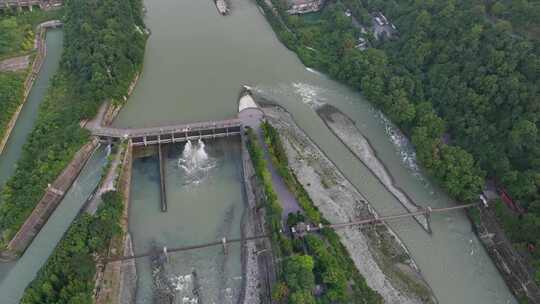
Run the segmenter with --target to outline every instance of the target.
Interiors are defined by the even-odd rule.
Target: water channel
[[[46,35],[46,44],[47,52],[41,69],[33,85],[27,100],[21,111],[15,126],[7,143],[4,150],[0,156],[0,189],[14,172],[16,168],[16,163],[21,154],[23,146],[33,127],[38,114],[38,108],[45,96],[50,80],[57,70],[59,65],[62,49],[63,33],[61,29],[49,29]]]
[[[0,303],[5,304],[14,304],[18,303],[27,285],[32,281],[78,213],[89,194],[93,191],[99,180],[106,160],[106,149],[99,149],[94,154],[49,220],[42,229],[20,259],[11,263],[0,263]],[[62,29],[48,29],[46,37],[47,54],[25,104],[18,119],[4,151],[0,156],[0,187],[2,187],[16,169],[16,164],[21,154],[23,146],[35,123],[38,113],[39,106],[44,99],[51,79],[57,70],[62,52],[63,34]]]
[[[33,280],[52,252],[79,212],[80,209],[97,185],[103,172],[103,168],[107,160],[106,148],[99,148],[91,157],[79,176],[66,194],[64,198],[55,211],[22,256],[16,262],[0,264],[0,303],[5,304],[15,304],[19,302],[27,285]]]
[[[281,45],[252,0],[232,0],[232,14],[226,18],[217,14],[213,1],[189,0],[152,0],[145,3],[148,9],[146,22],[152,33],[148,42],[143,75],[133,95],[115,123],[121,127],[150,126],[173,122],[185,122],[227,118],[236,114],[238,89],[242,83],[251,84],[260,93],[282,104],[293,114],[298,123],[320,146],[370,201],[381,214],[404,212],[398,202],[354,156],[328,130],[313,110],[320,103],[330,103],[349,114],[372,144],[400,186],[420,205],[438,207],[453,205],[448,197],[430,183],[415,169],[410,147],[395,133],[395,129],[357,93],[315,71],[306,69],[294,54]],[[207,142],[208,155],[214,154],[219,164],[199,184],[187,187],[183,183],[184,176],[177,164],[182,147],[175,147],[168,157],[168,193],[171,206],[167,214],[160,214],[156,162],[150,158],[135,161],[130,226],[137,253],[156,242],[177,241],[172,246],[186,245],[190,242],[215,240],[224,225],[236,226],[241,203],[239,180],[230,177],[236,175],[234,149],[222,143]],[[405,220],[391,224],[408,247],[441,304],[469,303],[490,304],[516,303],[472,230],[463,212],[433,216],[433,236],[429,236],[412,220]],[[229,280],[239,273],[237,262],[220,261],[216,252],[175,255],[172,268],[184,274],[194,268],[224,268]],[[151,296],[148,265],[138,261],[137,269],[142,270],[137,301],[147,303]],[[235,288],[235,284],[223,281],[223,276],[215,276],[212,281],[202,282],[202,289]],[[222,291],[215,290],[207,293],[211,299],[216,299]],[[234,254],[229,257],[230,261],[235,259]]]
[[[1,189],[16,169],[16,164],[21,154],[23,146],[34,125],[38,112],[38,107],[44,98],[51,78],[58,68],[62,52],[63,34],[62,29],[49,29],[46,35],[46,42],[47,54],[25,104],[22,109],[18,119],[4,150],[0,156],[0,187]],[[0,263],[0,282],[7,274],[8,270],[12,268],[12,264],[8,264]]]

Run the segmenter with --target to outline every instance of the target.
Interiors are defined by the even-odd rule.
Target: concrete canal
[[[61,29],[48,29],[46,39],[47,55],[46,55],[41,69],[19,116],[4,150],[0,156],[0,187],[2,187],[16,169],[16,163],[21,154],[23,146],[34,125],[38,112],[38,107],[43,100],[49,85],[50,80],[58,68],[62,51],[62,47],[63,33]]]
[[[332,104],[350,116],[373,145],[383,163],[388,167],[396,182],[414,201],[423,206],[444,207],[453,204],[447,196],[436,188],[418,172],[409,145],[391,125],[358,94],[315,71],[305,68],[298,59],[279,42],[252,0],[231,0],[231,14],[226,17],[218,16],[212,1],[186,0],[157,0],[145,2],[148,11],[146,22],[152,33],[148,43],[143,75],[134,93],[115,124],[120,127],[139,127],[163,125],[169,122],[189,122],[229,118],[236,114],[238,88],[243,82],[254,86],[257,93],[280,103],[292,113],[299,124],[330,157],[381,214],[405,212],[399,203],[365,166],[330,132],[313,110],[323,103]],[[243,206],[237,169],[237,143],[205,142],[208,156],[215,159],[214,167],[207,170],[201,180],[191,180],[179,162],[184,145],[175,146],[169,153],[167,164],[167,190],[169,209],[165,214],[159,211],[159,170],[157,160],[152,158],[137,160],[134,165],[130,226],[135,246],[135,253],[143,251],[154,243],[177,245],[211,241],[224,234],[234,235],[239,228],[239,215]],[[467,303],[511,303],[515,301],[476,237],[463,213],[437,215],[433,217],[433,236],[429,236],[413,219],[391,224],[408,247],[439,301],[444,304]],[[231,302],[237,293],[237,276],[240,272],[239,253],[233,252],[225,259],[217,250],[175,255],[169,271],[183,282],[193,269],[200,271],[204,303],[226,299]],[[146,303],[153,295],[149,261],[138,261],[139,278],[138,303]]]
[[[101,177],[107,158],[107,153],[105,148],[101,148],[96,150],[77,179],[69,190],[60,204],[25,252],[23,256],[16,261],[11,263],[0,263],[0,293],[1,297],[0,302],[3,304],[14,304],[18,303],[23,294],[26,287],[34,278],[39,270],[43,265],[73,221],[86,200],[96,187]]]

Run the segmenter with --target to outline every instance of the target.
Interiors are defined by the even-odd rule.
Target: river
[[[305,68],[293,53],[287,50],[277,39],[252,0],[232,0],[232,14],[226,17],[219,16],[212,0],[154,0],[146,2],[148,13],[145,21],[152,32],[148,43],[143,74],[133,95],[114,123],[118,126],[127,127],[160,125],[171,122],[186,122],[228,118],[236,114],[238,92],[241,84],[248,84],[256,88],[257,92],[280,103],[292,113],[299,124],[330,157],[342,171],[374,205],[380,214],[391,214],[405,211],[397,201],[324,125],[313,109],[322,103],[330,103],[349,115],[369,140],[401,188],[417,203],[424,206],[441,207],[454,204],[445,194],[435,187],[414,168],[410,147],[395,134],[393,127],[359,94],[315,71]],[[478,240],[471,230],[471,225],[463,213],[433,215],[433,235],[429,236],[412,220],[405,220],[391,224],[407,246],[441,304],[469,303],[486,304],[516,302]],[[154,238],[166,238],[149,232],[176,234],[171,240],[182,241],[186,245],[190,242],[215,240],[216,235],[211,233],[219,224],[219,215],[224,215],[225,206],[205,205],[194,208],[189,205],[226,195],[227,200],[238,196],[239,186],[237,182],[224,183],[223,177],[235,170],[215,167],[206,181],[190,189],[168,185],[179,199],[171,202],[187,208],[170,209],[168,214],[158,216],[158,184],[155,178],[157,162],[147,159],[134,164],[134,185],[130,229],[134,235],[135,251],[141,251]],[[144,304],[150,296],[147,279],[140,279],[139,301]],[[178,183],[183,177],[169,177],[168,183]],[[188,255],[174,257],[182,261],[191,261]],[[216,256],[206,258],[214,266]],[[139,261],[138,269],[148,269]],[[180,156],[172,154],[173,163]],[[226,157],[218,156],[218,160],[225,162]],[[191,266],[202,262],[192,260]],[[211,182],[214,177],[219,181],[215,184]],[[199,228],[206,232],[197,235]],[[219,190],[213,197],[206,196]]]

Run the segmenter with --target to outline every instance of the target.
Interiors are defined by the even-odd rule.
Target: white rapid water
[[[202,179],[206,177],[208,171],[215,167],[216,163],[215,160],[209,157],[205,149],[205,145],[203,141],[199,139],[195,148],[193,144],[190,140],[185,144],[184,149],[182,155],[178,161],[178,165],[184,172],[186,176],[186,184],[196,184],[200,183]]]

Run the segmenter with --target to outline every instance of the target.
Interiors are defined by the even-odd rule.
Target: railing
[[[176,125],[157,127],[133,129],[109,128],[101,128],[91,129],[92,135],[100,137],[123,138],[139,138],[152,136],[167,135],[175,133],[186,133],[197,132],[207,130],[233,128],[242,126],[241,120],[237,119],[231,119],[229,120],[211,122],[206,122],[187,124]]]

